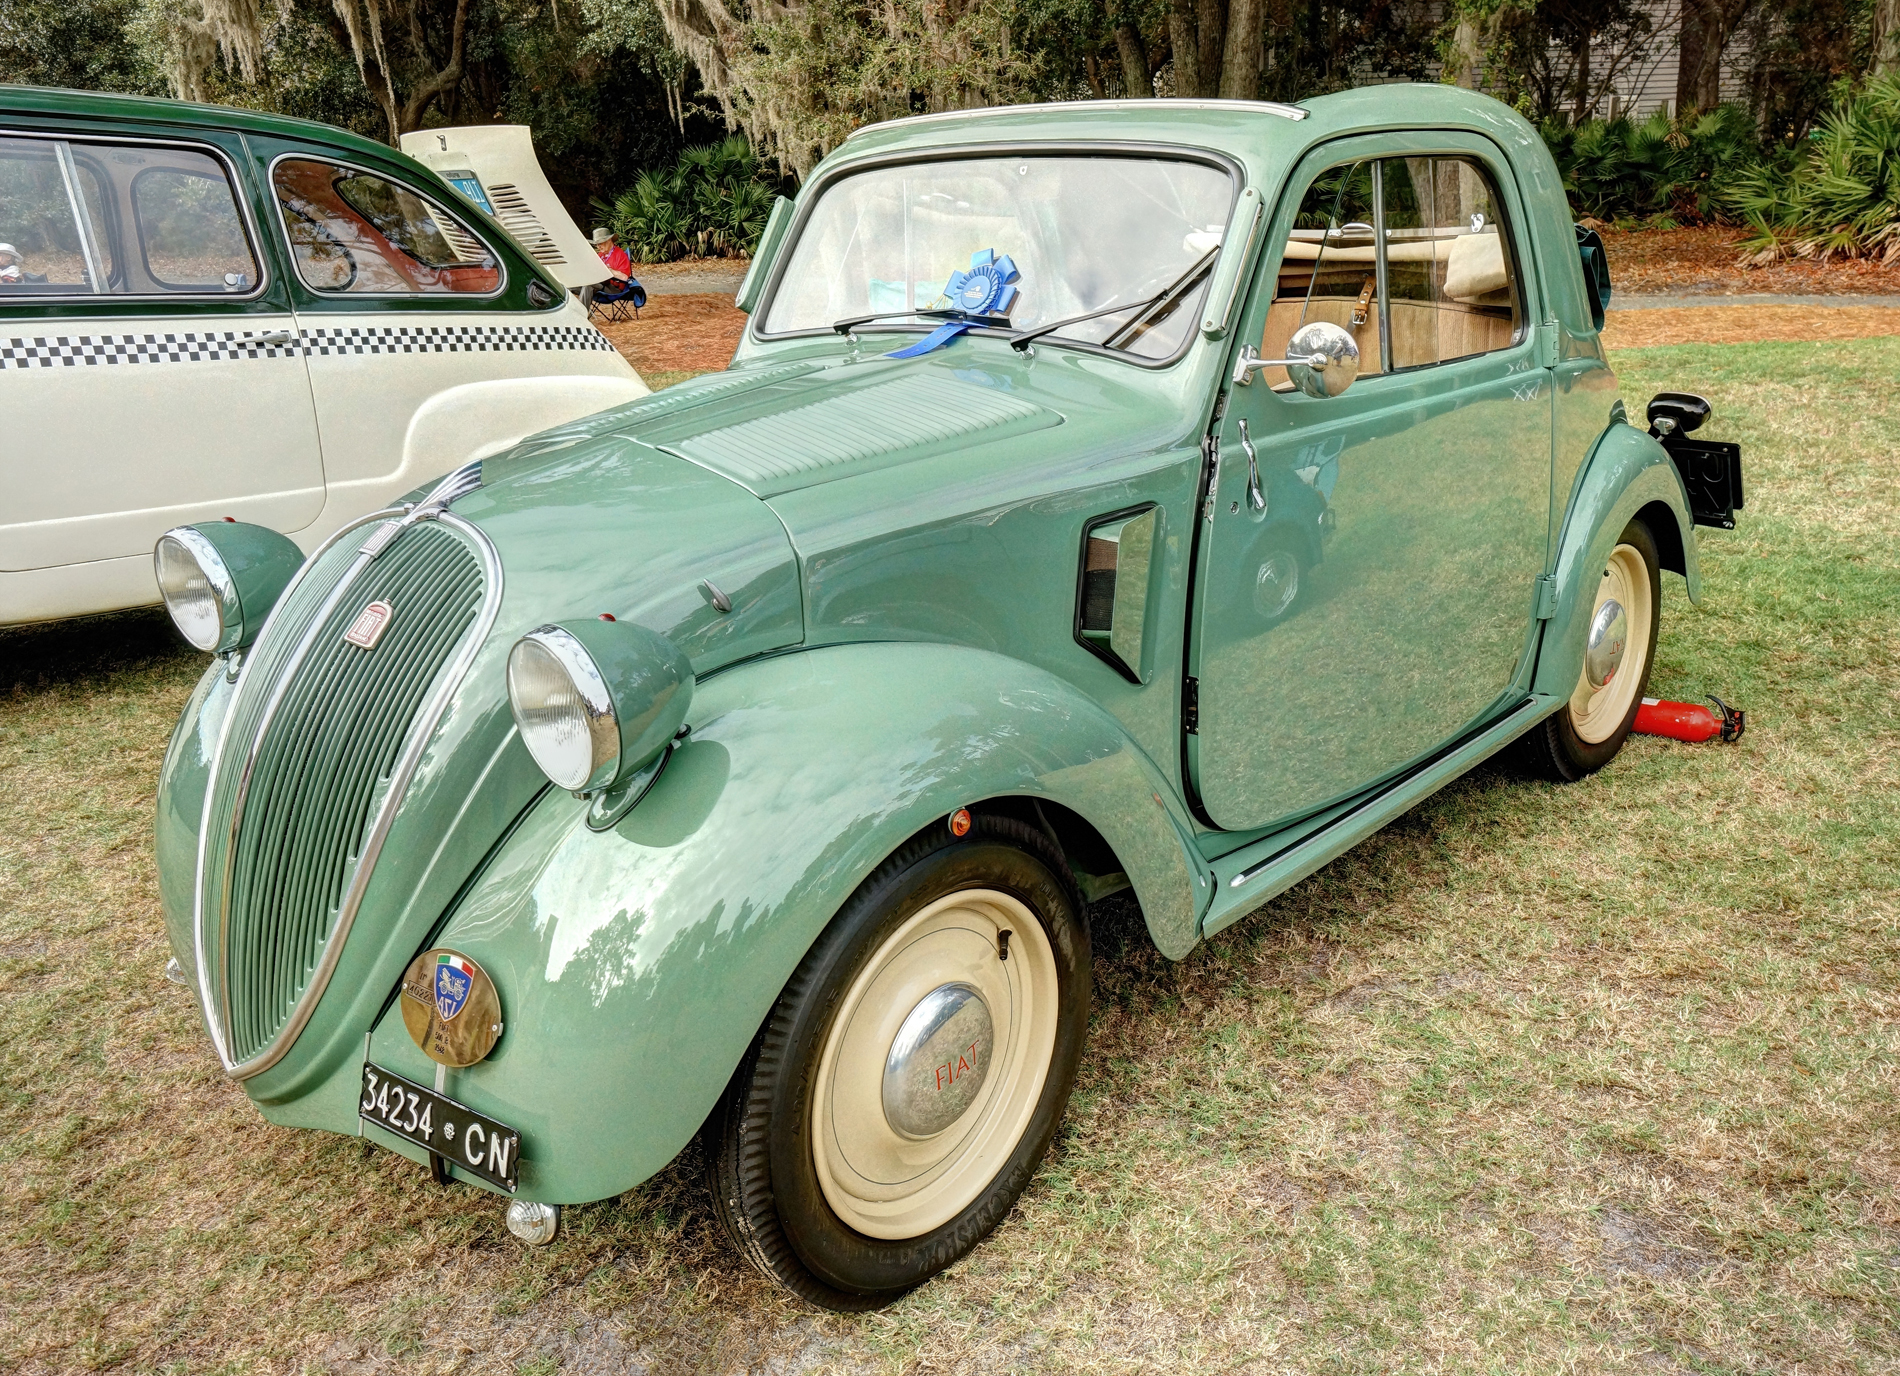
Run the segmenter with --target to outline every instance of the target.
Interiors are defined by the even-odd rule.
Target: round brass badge
[[[452,1067],[470,1066],[490,1054],[503,1029],[499,997],[492,980],[472,959],[447,948],[435,948],[417,956],[405,972],[398,1000],[406,1029],[420,1048],[434,1061]]]

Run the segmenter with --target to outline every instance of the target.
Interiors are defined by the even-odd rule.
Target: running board
[[[1504,718],[1411,773],[1316,834],[1289,846],[1271,836],[1211,863],[1217,882],[1216,894],[1202,921],[1202,937],[1210,936],[1239,920],[1264,902],[1300,881],[1491,755],[1563,705],[1564,699],[1537,694]]]

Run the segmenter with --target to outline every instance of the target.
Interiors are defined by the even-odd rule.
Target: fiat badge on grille
[[[387,603],[379,600],[368,603],[361,611],[342,637],[348,642],[367,650],[374,648],[385,631],[393,615],[393,608]]]

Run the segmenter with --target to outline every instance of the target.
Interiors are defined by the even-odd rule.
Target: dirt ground
[[[1601,231],[1609,258],[1612,284],[1617,292],[1634,294],[1727,295],[1745,294],[1844,295],[1900,293],[1900,265],[1888,266],[1865,260],[1819,263],[1808,261],[1782,262],[1759,268],[1741,268],[1739,244],[1747,235],[1742,228],[1706,227],[1669,230]]]
[[[719,370],[728,366],[747,317],[733,306],[731,295],[690,294],[680,295],[653,294],[636,319],[599,326],[643,378],[649,374]]]

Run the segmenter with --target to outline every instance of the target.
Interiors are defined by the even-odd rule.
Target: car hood
[[[1023,394],[1008,373],[961,365],[949,358],[898,360],[875,356],[762,365],[704,377],[531,440],[490,465],[506,472],[548,443],[566,443],[574,436],[617,435],[723,476],[761,499],[1061,425],[1065,416]]]

